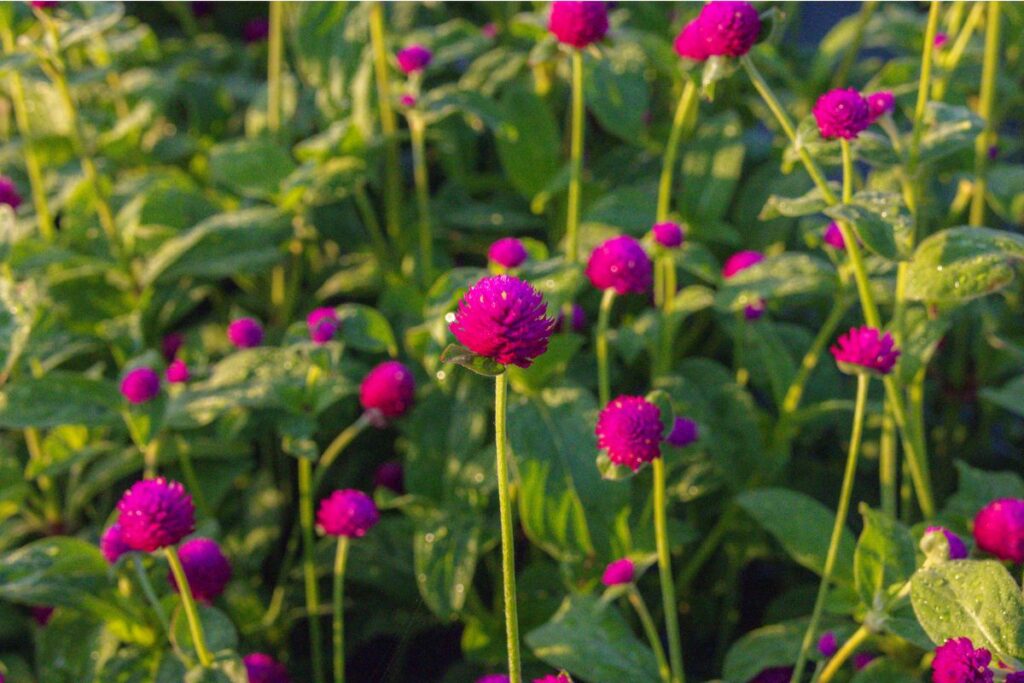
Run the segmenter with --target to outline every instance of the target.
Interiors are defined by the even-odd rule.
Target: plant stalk
[[[304,458],[298,458],[298,476],[300,524],[303,543],[303,568],[306,605],[313,662],[313,675],[315,683],[324,683],[324,674],[321,633],[319,614],[320,599],[316,573],[314,551],[314,522],[313,507],[312,462]]]
[[[282,73],[283,51],[283,24],[284,4],[279,0],[274,0],[269,3],[268,69],[267,74],[267,129],[274,137],[280,132],[282,113]]]
[[[569,263],[576,263],[579,259],[579,222],[580,188],[582,168],[584,125],[583,60],[581,51],[574,49],[571,54],[572,74],[570,173],[567,206],[566,257]]]
[[[596,329],[595,351],[598,369],[598,381],[599,403],[603,408],[610,401],[610,382],[608,350],[608,342],[607,338],[610,314],[615,298],[616,293],[614,289],[610,288],[604,291],[599,308],[599,314]]]
[[[509,455],[507,449],[506,416],[507,404],[507,374],[501,373],[495,377],[495,427],[496,449],[496,470],[498,482],[499,505],[501,528],[501,539],[503,590],[508,659],[508,670],[511,683],[521,683],[522,677],[520,654],[515,572],[513,520],[509,487]]]
[[[335,683],[344,683],[345,672],[344,629],[343,615],[344,581],[349,545],[349,538],[345,536],[339,536],[334,566],[333,583],[333,659],[334,679]]]
[[[433,256],[433,240],[430,211],[430,193],[425,148],[425,133],[426,125],[422,117],[416,111],[409,111],[408,121],[411,140],[414,180],[419,217],[419,260],[419,272],[421,288],[427,290],[432,282]]]
[[[635,584],[630,584],[628,589],[627,596],[640,621],[646,636],[658,663],[659,672],[662,680],[666,683],[671,683],[671,671],[654,621],[640,593]]]
[[[1000,30],[1000,6],[998,2],[989,2],[985,4],[987,16],[985,47],[978,113],[984,120],[984,128],[977,138],[975,146],[975,175],[970,212],[970,224],[974,226],[983,226],[985,217],[987,182],[986,173],[989,159],[988,150],[993,141],[995,128],[993,114],[999,56]]]
[[[390,239],[395,243],[399,238],[401,226],[401,189],[396,117],[392,106],[391,92],[382,3],[376,0],[370,4],[369,21],[382,134],[385,142],[385,209],[387,232]]]
[[[678,618],[678,607],[676,601],[667,528],[666,478],[664,458],[659,456],[652,461],[653,475],[653,508],[659,574],[671,665],[673,683],[684,683],[685,677],[682,656]]]
[[[185,612],[196,653],[203,668],[210,668],[213,663],[213,659],[206,646],[202,625],[190,586],[176,549],[174,546],[166,546],[165,552],[182,600],[182,605]]]
[[[829,683],[847,660],[855,653],[862,643],[870,637],[871,632],[866,626],[862,625],[843,645],[828,662],[817,679],[817,683]]]
[[[313,481],[313,488],[314,494],[318,491],[329,469],[342,452],[355,440],[370,423],[370,418],[364,412],[358,419],[337,435],[322,453],[317,464]]]
[[[668,140],[666,144],[659,181],[656,218],[656,222],[663,222],[667,220],[670,212],[673,180],[679,146],[685,122],[691,110],[697,104],[697,88],[692,80],[687,79],[676,108]]]

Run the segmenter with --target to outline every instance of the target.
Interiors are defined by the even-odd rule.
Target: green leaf
[[[855,204],[840,204],[825,208],[824,213],[835,220],[844,222],[853,226],[855,233],[861,242],[872,252],[886,259],[897,260],[900,256],[895,239],[895,229],[893,224],[887,220],[887,215],[875,212],[866,207]]]
[[[228,188],[243,196],[265,199],[271,198],[277,194],[283,182],[297,167],[286,150],[271,140],[263,138],[256,139],[243,139],[221,143],[210,150],[209,165],[211,178],[215,183]]]
[[[1024,417],[1024,374],[1010,381],[999,388],[985,388],[981,390],[980,396],[1017,415]]]
[[[722,671],[722,679],[728,683],[747,683],[763,670],[771,667],[791,665],[799,655],[802,640],[808,626],[808,619],[800,619],[762,627],[749,632],[732,645],[726,655]],[[821,625],[819,631],[832,630],[842,643],[851,630],[848,626],[831,626]]]
[[[0,277],[0,386],[5,381],[26,347],[37,310],[44,300],[35,284],[29,281],[18,283],[6,277]]]
[[[495,377],[505,372],[506,368],[492,359],[478,355],[458,344],[452,343],[443,350],[440,357],[441,363],[454,363],[481,375],[489,377]]]
[[[343,304],[336,309],[340,326],[340,338],[347,344],[358,350],[373,353],[386,352],[393,357],[398,355],[397,342],[390,324],[382,314],[372,307],[360,304]]]
[[[958,459],[954,464],[958,473],[959,484],[956,493],[949,498],[943,512],[947,515],[958,518],[963,521],[963,529],[967,529],[967,523],[974,518],[980,509],[995,499],[1004,498],[1024,498],[1024,481],[1018,473],[1010,471],[991,472],[975,468]]]
[[[561,167],[560,150],[561,143],[557,125],[554,118],[543,99],[525,86],[508,87],[501,100],[506,120],[495,136],[499,158],[511,184],[527,199],[531,199],[545,188]]]
[[[745,155],[745,146],[742,140],[742,126],[738,116],[733,110],[701,122],[693,138],[683,145],[682,155],[679,199],[684,215],[696,222],[719,221],[724,218],[739,181]]]
[[[800,295],[829,295],[837,288],[837,280],[835,272],[831,265],[821,258],[807,254],[786,252],[766,259],[736,274],[724,281],[716,296],[716,307],[722,310],[738,311],[763,299],[768,300]]]
[[[782,217],[801,217],[823,212],[828,206],[819,189],[815,187],[799,197],[782,197],[774,194],[769,196],[758,216],[760,220],[764,221]],[[839,193],[839,187],[833,183],[833,191]]]
[[[578,354],[584,343],[584,338],[576,334],[555,334],[550,338],[547,351],[535,361],[530,367],[525,369],[513,366],[508,367],[509,376],[514,388],[518,391],[528,392],[537,391],[559,380],[565,373],[566,366]]]
[[[0,557],[0,598],[24,605],[47,605],[92,611],[99,606],[102,614],[109,614],[114,607],[104,606],[104,597],[110,593],[113,584],[108,566],[97,546],[72,537],[50,537],[30,543]]]
[[[921,163],[928,163],[959,152],[973,149],[977,137],[982,130],[984,122],[978,115],[965,106],[951,105],[933,101],[928,103],[925,113],[923,134],[921,138],[920,159]]]
[[[596,60],[586,59],[584,92],[587,106],[604,128],[629,144],[637,144],[644,138],[646,129],[644,118],[649,103],[649,88],[643,72],[643,55],[636,46],[625,43],[618,43],[603,53],[603,58]]]
[[[1015,269],[1024,259],[1024,235],[986,228],[964,226],[943,230],[926,238],[915,251],[907,272],[907,297],[912,300],[925,301],[930,303],[961,302],[996,292],[1004,288],[1014,279]]]
[[[887,657],[880,657],[871,662],[864,668],[856,672],[851,679],[851,683],[916,683],[920,682],[920,676],[913,670],[909,670],[898,663]]]
[[[430,610],[442,620],[454,620],[461,612],[471,588],[480,550],[483,521],[476,511],[463,509],[450,512],[441,512],[418,521],[413,539],[414,565],[417,585],[423,598]]]
[[[756,325],[742,325],[742,334],[747,337],[759,361],[757,365],[767,373],[773,399],[777,406],[782,406],[788,389],[796,375],[797,367],[790,347],[779,333],[779,327],[770,320],[759,320]]]
[[[855,585],[863,603],[871,610],[885,604],[893,587],[902,587],[914,572],[916,565],[916,550],[914,541],[906,527],[887,515],[861,504],[861,513],[864,519],[864,528],[858,541],[854,557]]]
[[[11,384],[6,391],[0,393],[0,427],[19,429],[30,427],[54,427],[67,424],[96,425],[107,424],[116,420],[122,401],[115,386],[108,381],[91,379],[83,375],[64,371],[54,371],[40,378],[27,378]]]
[[[238,646],[238,634],[230,618],[221,610],[207,605],[196,604],[203,632],[204,640],[208,650],[216,659],[230,658]],[[197,660],[187,618],[181,605],[180,597],[174,595],[167,598],[174,605],[171,617],[171,637],[175,644],[191,658]]]

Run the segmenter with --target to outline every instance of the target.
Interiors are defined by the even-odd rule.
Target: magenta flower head
[[[989,668],[991,653],[985,648],[975,649],[970,638],[957,638],[948,640],[936,649],[932,665],[932,683],[993,683],[993,673]]]
[[[14,182],[9,178],[5,176],[0,176],[0,204],[9,206],[15,210],[19,207],[22,202],[22,198],[18,192]]]
[[[854,139],[872,123],[868,102],[853,88],[832,90],[820,96],[812,110],[822,137],[828,139],[840,138],[848,140]]]
[[[328,497],[321,501],[317,516],[318,523],[327,535],[361,538],[379,521],[379,512],[372,499],[361,491],[349,489],[335,491]]]
[[[510,683],[510,679],[508,675],[502,674],[488,674],[476,679],[475,683]]]
[[[404,494],[404,471],[401,463],[394,461],[388,461],[378,466],[375,471],[374,476],[374,483],[375,487],[382,487],[390,490],[397,494]]]
[[[579,333],[585,330],[587,322],[586,313],[582,306],[573,303],[572,308],[570,324],[572,331]],[[557,318],[555,326],[555,330],[563,330],[565,326],[565,316],[564,312],[560,311]]]
[[[101,552],[108,563],[114,564],[125,554],[133,550],[127,543],[124,538],[123,529],[120,523],[115,523],[104,532],[100,539],[100,548]]]
[[[867,100],[869,111],[869,118],[872,123],[882,116],[895,110],[895,100],[892,91],[882,91],[867,95]]]
[[[429,65],[432,60],[433,56],[432,52],[424,46],[419,44],[414,44],[399,51],[396,56],[400,69],[406,74],[410,74],[423,71]]]
[[[716,0],[705,4],[697,20],[700,34],[707,54],[711,56],[720,56],[739,57],[745,55],[756,42],[761,30],[761,22],[757,11],[750,3],[741,1],[722,1]]]
[[[268,654],[260,653],[252,653],[243,657],[243,662],[246,669],[249,683],[292,683],[285,667]]]
[[[245,317],[233,321],[228,325],[227,334],[230,342],[238,348],[251,348],[259,346],[263,342],[264,332],[262,325],[255,318]]]
[[[243,38],[245,42],[251,44],[266,41],[269,35],[269,20],[264,17],[252,18],[244,24],[243,31]]]
[[[194,504],[191,497],[180,483],[159,477],[154,479],[139,481],[126,491],[117,505],[120,514],[119,521],[125,543],[133,550],[150,552],[175,544],[195,530]]]
[[[680,57],[699,62],[705,61],[709,56],[705,42],[701,32],[699,18],[687,22],[674,41],[674,48],[676,52]]]
[[[144,366],[132,369],[123,377],[120,387],[120,392],[130,403],[139,404],[147,402],[156,397],[160,389],[160,377],[153,369]]]
[[[375,412],[386,419],[394,419],[406,413],[414,403],[415,393],[415,380],[410,370],[403,364],[397,361],[385,361],[374,367],[363,380],[360,387],[360,402],[364,410]]]
[[[840,370],[849,374],[857,374],[864,372],[881,375],[885,375],[891,372],[900,354],[894,343],[892,336],[887,332],[883,334],[875,328],[864,326],[859,328],[853,328],[847,333],[839,337],[836,344],[830,348]]]
[[[1013,672],[1006,675],[1005,683],[1024,683],[1024,672]]]
[[[653,225],[651,231],[654,241],[663,247],[670,248],[676,248],[682,245],[684,238],[684,234],[682,228],[679,224],[672,222],[664,222]]]
[[[690,419],[685,417],[677,417],[674,421],[673,428],[665,440],[669,444],[676,447],[685,447],[697,441],[698,437],[698,427],[697,423]]]
[[[860,652],[855,654],[852,661],[855,671],[860,671],[867,667],[869,664],[877,658],[877,654],[866,652]]]
[[[933,45],[936,49],[940,49],[946,45],[949,39],[948,33],[941,32],[937,32],[933,40]]]
[[[940,533],[946,538],[949,551],[949,559],[954,560],[965,559],[968,555],[968,550],[962,539],[958,535],[946,528],[939,526],[930,526],[925,529],[925,534],[934,533]]]
[[[637,293],[644,293],[650,288],[652,280],[652,262],[639,242],[632,237],[623,235],[607,240],[594,249],[589,259],[586,269],[586,274],[595,287],[602,290],[614,289],[618,294]]]
[[[606,3],[597,1],[557,1],[552,3],[549,24],[549,29],[559,42],[578,48],[583,48],[604,38],[609,28]]]
[[[980,510],[974,520],[973,532],[977,547],[1001,559],[1019,563],[1024,562],[1024,500],[1005,498],[992,501]]]
[[[165,372],[165,378],[170,383],[184,383],[190,380],[190,372],[188,366],[182,359],[175,358],[168,366]]]
[[[546,351],[555,323],[554,319],[546,317],[546,305],[540,292],[527,282],[508,275],[499,275],[481,279],[466,292],[449,327],[458,341],[475,354],[489,358],[502,365],[514,365],[525,368]]]
[[[772,667],[764,669],[747,683],[788,683],[792,677],[793,667],[783,666],[781,667]]]
[[[411,108],[415,106],[417,102],[416,96],[408,93],[404,93],[399,97],[399,102],[403,107],[407,108]]]
[[[622,558],[609,563],[606,567],[601,580],[605,586],[611,586],[630,583],[634,580],[635,568],[633,561],[628,558]]]
[[[817,648],[820,654],[824,657],[829,658],[836,654],[838,650],[838,644],[836,636],[834,632],[828,631],[821,636],[817,644]]]
[[[838,250],[845,250],[845,241],[842,232],[837,223],[833,221],[826,228],[823,234],[823,241],[832,248]]]
[[[189,585],[196,600],[209,604],[222,594],[232,575],[232,568],[219,545],[210,538],[196,538],[183,543],[179,549],[180,560]],[[179,588],[173,574],[169,572],[168,579],[173,589],[178,592]]]
[[[505,268],[516,268],[528,259],[528,254],[524,245],[520,240],[512,237],[507,237],[498,240],[491,245],[488,250],[488,259],[493,262]]]
[[[766,304],[763,299],[744,307],[744,318],[749,321],[753,321],[758,319],[763,315],[766,310]]]
[[[330,307],[321,307],[314,310],[307,315],[307,322],[310,338],[315,344],[324,344],[331,340],[339,329],[339,321],[334,308]]]
[[[483,36],[487,38],[492,40],[497,37],[499,32],[499,28],[497,24],[493,22],[489,22],[481,27],[480,31]]]
[[[634,472],[644,464],[660,456],[660,446],[662,438],[662,429],[660,409],[641,396],[620,396],[610,402],[599,414],[595,430],[599,447],[607,452],[608,458],[612,463],[628,467]]]
[[[722,276],[727,279],[763,261],[766,257],[761,252],[748,250],[735,253],[727,259],[722,269]]]

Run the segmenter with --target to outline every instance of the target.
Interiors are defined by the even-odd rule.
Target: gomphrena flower
[[[748,683],[788,683],[792,677],[793,667],[782,666],[780,667],[772,667],[764,669],[751,679]]]
[[[376,468],[374,475],[374,483],[375,487],[384,487],[398,494],[404,493],[404,472],[402,464],[396,461],[389,461],[383,463]]]
[[[701,34],[698,17],[685,25],[676,38],[674,42],[674,48],[678,56],[698,62],[706,60],[709,56],[705,42]]]
[[[546,305],[540,292],[527,282],[508,275],[500,275],[482,278],[466,292],[449,327],[458,341],[475,354],[489,358],[502,365],[514,365],[525,368],[546,351],[556,321],[546,316]]]
[[[852,661],[855,671],[861,671],[877,658],[876,654],[868,652],[860,652],[855,654]]]
[[[586,274],[594,286],[602,290],[614,289],[618,294],[637,293],[644,293],[650,288],[652,280],[652,263],[642,246],[635,238],[623,235],[607,240],[595,248],[591,254],[586,269]]]
[[[362,492],[354,489],[336,490],[329,496],[321,501],[317,515],[318,523],[327,535],[361,538],[379,521],[379,512],[372,499]]]
[[[132,369],[123,377],[120,387],[120,392],[130,403],[139,404],[147,402],[156,397],[160,389],[160,376],[151,368],[143,366]]]
[[[176,357],[168,366],[165,372],[165,378],[170,383],[184,383],[190,380],[190,372],[188,367],[184,360]]]
[[[832,248],[838,250],[845,250],[845,241],[842,232],[837,223],[833,221],[826,228],[823,234],[823,241]]]
[[[872,123],[882,116],[891,112],[895,109],[895,100],[892,91],[880,91],[867,96],[867,100],[869,111],[869,118]]]
[[[411,108],[415,106],[417,102],[417,100],[415,96],[409,93],[405,93],[400,96],[399,100],[400,106],[407,108]]]
[[[260,653],[252,653],[243,657],[243,662],[246,669],[249,683],[292,683],[285,667],[268,654]]]
[[[641,396],[620,396],[610,402],[599,414],[595,430],[599,447],[607,452],[608,457],[612,463],[628,467],[635,472],[644,464],[660,456],[660,446],[662,438],[662,429],[660,409]]]
[[[1024,500],[1005,498],[992,501],[980,510],[974,519],[973,532],[977,547],[1001,559],[1019,563],[1024,562]]]
[[[989,667],[992,658],[990,652],[984,648],[974,648],[972,641],[968,638],[958,638],[948,640],[936,649],[932,665],[932,683],[993,683],[993,673]]]
[[[633,561],[628,558],[622,558],[609,563],[606,567],[603,573],[601,581],[606,586],[611,586],[630,583],[634,580],[635,568]]]
[[[682,228],[679,224],[672,222],[662,222],[652,226],[651,233],[655,242],[663,247],[670,248],[676,248],[682,245],[684,238],[684,233]]]
[[[229,325],[227,331],[228,337],[231,343],[238,348],[250,348],[259,346],[263,342],[264,332],[262,325],[255,318],[245,317],[232,321]]]
[[[137,482],[125,492],[117,506],[124,541],[133,550],[151,552],[176,543],[194,531],[194,505],[191,497],[180,483],[159,477]]]
[[[14,182],[9,178],[5,176],[0,176],[0,205],[7,205],[16,210],[22,202],[22,198],[18,192]]]
[[[42,9],[48,9],[57,7],[60,3],[55,0],[31,0],[30,5],[35,8]]]
[[[432,61],[433,55],[429,49],[420,44],[413,44],[399,51],[396,56],[399,67],[406,74],[410,74],[424,70]]]
[[[574,303],[572,306],[570,326],[573,332],[579,333],[585,330],[587,322],[586,313],[582,306]],[[555,326],[555,330],[564,330],[565,326],[565,313],[560,311],[557,318]]]
[[[310,312],[307,316],[307,325],[311,341],[317,344],[324,344],[331,340],[339,329],[339,321],[335,309],[331,307],[320,307]]]
[[[195,599],[204,603],[210,603],[222,594],[232,575],[232,569],[220,546],[213,539],[203,538],[195,538],[183,543],[178,550],[187,581]],[[176,593],[179,589],[172,572],[168,574],[168,580]]]
[[[698,437],[698,427],[697,423],[690,419],[685,417],[677,417],[674,421],[672,430],[665,439],[666,442],[675,447],[685,447],[697,441]]]
[[[933,46],[938,49],[940,49],[946,45],[949,39],[948,33],[941,32],[937,32],[933,40]]]
[[[968,555],[968,551],[966,546],[962,539],[956,534],[948,529],[940,526],[930,526],[925,529],[925,534],[932,533],[940,533],[946,537],[949,553],[949,559],[954,560],[965,559]]]
[[[739,57],[745,55],[756,42],[761,30],[761,22],[757,11],[750,3],[741,1],[716,1],[706,3],[696,20],[705,51],[710,56],[720,56]]]
[[[246,22],[243,28],[243,40],[247,43],[252,44],[262,42],[268,39],[270,26],[267,18],[263,17],[257,17]]]
[[[413,404],[415,395],[415,381],[411,371],[399,361],[385,361],[374,367],[363,380],[360,387],[360,403],[365,410],[374,411],[386,419],[394,419],[406,413]]]
[[[510,683],[510,679],[508,675],[502,674],[488,674],[476,679],[475,683]]]
[[[598,1],[557,1],[552,3],[548,29],[560,42],[578,48],[583,48],[604,38],[609,28],[606,3]]]
[[[1024,672],[1013,672],[1006,675],[1005,683],[1024,683]]]
[[[855,88],[831,90],[819,97],[812,111],[822,137],[828,139],[840,138],[850,140],[855,138],[871,124],[872,120],[868,103]]]
[[[499,32],[499,28],[497,24],[493,22],[489,22],[481,27],[480,31],[484,37],[492,40],[497,37]]]
[[[520,240],[512,237],[506,237],[496,241],[488,248],[488,259],[493,262],[505,268],[516,268],[526,261],[528,254],[526,248]]]
[[[821,636],[817,644],[817,648],[820,654],[824,657],[829,658],[836,654],[838,650],[838,645],[837,638],[834,632],[828,631]]]
[[[851,330],[840,337],[830,349],[840,369],[849,374],[856,374],[866,372],[883,375],[891,372],[901,352],[894,345],[893,337],[888,332],[882,333],[873,327],[863,326]]]
[[[746,250],[735,253],[727,259],[722,269],[722,276],[727,279],[763,261],[766,257],[761,252],[750,250]]]
[[[108,563],[114,564],[125,554],[133,550],[127,543],[124,538],[123,528],[120,523],[115,523],[106,530],[101,536],[99,545],[101,552]]]

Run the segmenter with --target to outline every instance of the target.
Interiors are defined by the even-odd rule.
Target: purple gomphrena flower
[[[826,228],[823,234],[823,241],[832,248],[838,250],[845,250],[845,241],[842,232],[837,223],[833,221]]]
[[[160,377],[153,369],[143,366],[131,370],[123,377],[120,387],[120,392],[130,403],[139,404],[147,402],[156,397],[160,389]]]
[[[263,342],[264,332],[263,327],[255,318],[249,317],[244,317],[235,320],[230,323],[227,329],[227,334],[230,341],[236,348],[251,348],[259,346]]]
[[[399,67],[406,74],[410,74],[423,71],[432,61],[433,55],[429,49],[420,44],[413,44],[399,51],[396,56]]]
[[[499,28],[497,24],[493,22],[490,22],[481,27],[481,34],[485,37],[492,40],[496,38],[499,32]]]
[[[47,626],[53,616],[55,608],[51,606],[31,606],[30,612],[33,619],[39,626],[43,627]]]
[[[601,580],[605,586],[611,586],[630,583],[634,580],[635,566],[633,561],[628,558],[622,558],[609,563],[606,567]]]
[[[252,18],[244,24],[243,31],[243,38],[245,42],[251,44],[266,41],[269,35],[269,20],[264,17]]]
[[[170,383],[184,383],[189,381],[190,377],[190,372],[186,362],[179,358],[175,358],[168,366],[165,372],[165,378]]]
[[[285,667],[268,654],[260,653],[252,653],[243,657],[243,662],[246,669],[249,683],[292,683]]]
[[[653,225],[651,231],[654,241],[663,247],[670,248],[676,248],[682,245],[684,238],[683,228],[679,224],[672,222],[664,222]]]
[[[1024,562],[1024,500],[1020,499],[1005,498],[992,501],[980,510],[974,520],[973,532],[977,547],[1001,559],[1019,563]]]
[[[579,333],[585,330],[587,322],[585,309],[578,304],[573,304],[570,324],[572,331]],[[565,329],[565,316],[564,312],[560,311],[556,320],[555,329],[560,331]]]
[[[761,30],[761,22],[757,11],[749,2],[735,1],[716,1],[708,2],[703,8],[697,20],[700,34],[706,53],[710,56],[720,56],[739,57],[745,55],[756,42]]]
[[[30,5],[35,8],[40,9],[48,9],[57,7],[60,3],[55,0],[31,0]]]
[[[396,461],[388,461],[378,466],[375,471],[374,478],[374,483],[375,487],[382,487],[390,490],[397,494],[404,494],[404,472],[402,464]]]
[[[828,631],[821,636],[816,647],[823,657],[829,658],[836,654],[838,650],[838,642],[835,633],[831,631]]]
[[[397,361],[385,361],[374,367],[363,380],[360,386],[360,403],[364,410],[375,412],[386,420],[397,418],[406,413],[413,404],[415,396],[415,380],[410,370],[403,364]]]
[[[819,97],[812,111],[822,137],[828,139],[840,138],[848,140],[855,139],[872,121],[868,103],[855,88],[831,90]]]
[[[1005,680],[1005,683],[1024,683],[1024,672],[1014,672],[1008,674]]]
[[[177,543],[183,538],[194,531],[195,522],[194,505],[191,497],[180,483],[160,477],[153,479],[139,481],[126,491],[117,505],[124,542],[133,550],[151,552]]]
[[[839,337],[837,344],[832,346],[830,350],[841,370],[849,374],[857,374],[864,371],[882,375],[888,374],[893,368],[900,354],[900,350],[896,348],[892,337],[888,332],[883,333],[872,327],[864,326],[859,328],[853,328],[847,333]]]
[[[763,261],[765,257],[761,252],[748,250],[735,253],[727,259],[722,269],[722,276],[727,279]]]
[[[793,667],[783,666],[781,667],[773,667],[764,669],[747,683],[788,683],[792,677]]]
[[[475,683],[510,683],[510,679],[508,675],[502,674],[488,674],[476,679]]]
[[[876,654],[865,652],[860,652],[855,654],[852,661],[855,671],[860,671],[867,667],[869,664],[877,658]]]
[[[335,309],[331,307],[321,307],[314,310],[307,315],[307,326],[311,340],[316,344],[322,344],[326,343],[332,339],[340,327],[338,318]]]
[[[746,320],[753,321],[762,317],[766,310],[766,304],[763,299],[759,301],[744,307],[743,313]]]
[[[18,192],[14,182],[9,178],[5,176],[0,176],[0,205],[7,205],[16,210],[22,202],[22,198]]]
[[[210,538],[196,538],[183,543],[179,549],[181,563],[190,588],[196,600],[208,604],[222,594],[232,575],[232,568],[219,545]],[[167,577],[175,593],[179,590],[174,576],[172,572]]]
[[[636,472],[643,464],[653,460],[661,455],[660,448],[662,437],[661,417],[659,408],[642,397],[636,396],[621,396],[609,402],[599,414],[595,430],[599,448],[606,451],[609,459],[612,463],[625,466]]]
[[[400,105],[405,108],[411,108],[416,106],[417,100],[415,96],[409,93],[405,93],[400,96],[399,101]]]
[[[594,249],[590,256],[586,269],[586,274],[595,287],[602,290],[614,289],[618,294],[637,293],[644,293],[650,288],[652,280],[652,262],[639,242],[632,237],[623,235],[607,240]]]
[[[604,38],[609,28],[606,3],[597,1],[557,1],[552,3],[548,29],[560,42],[578,48],[583,48]]]
[[[164,336],[161,343],[161,350],[162,354],[167,361],[173,360],[176,356],[178,352],[184,344],[185,338],[183,334],[179,332],[173,332]]]
[[[949,559],[954,560],[965,559],[968,555],[968,550],[962,539],[958,535],[946,528],[939,526],[930,526],[926,528],[925,533],[940,533],[945,536],[949,550]]]
[[[458,341],[475,354],[486,357],[502,365],[514,365],[525,368],[546,351],[555,321],[545,315],[546,305],[540,292],[527,282],[508,275],[499,275],[481,279],[468,290],[460,302],[449,328]]]
[[[699,18],[690,21],[684,26],[674,41],[674,48],[676,52],[680,57],[699,62],[705,61],[709,56],[705,42],[701,34]]]
[[[361,538],[379,521],[379,513],[372,499],[362,492],[354,489],[336,490],[329,496],[321,501],[317,515],[319,525],[327,535]]]
[[[123,554],[133,551],[124,539],[123,530],[119,523],[115,523],[106,530],[101,537],[99,545],[101,552],[108,563],[115,564]]]
[[[895,100],[892,91],[881,91],[868,95],[866,98],[868,105],[870,122],[874,122],[882,116],[891,112],[895,109]]]
[[[937,49],[941,49],[948,43],[949,37],[946,33],[942,32],[937,32],[933,40],[933,46]]]
[[[676,447],[685,447],[697,441],[698,437],[698,427],[697,423],[690,419],[685,417],[677,417],[674,421],[673,428],[665,440],[669,444]]]
[[[999,149],[998,145],[990,145],[987,151],[987,155],[989,160],[995,160],[999,155]]]
[[[959,638],[948,640],[936,649],[934,658],[932,662],[932,683],[993,683],[993,673],[989,667],[991,660],[991,653],[985,648],[975,649],[972,642],[969,638]]]
[[[520,240],[512,237],[506,237],[496,241],[488,248],[488,259],[498,265],[509,269],[518,267],[527,260],[528,254],[524,245]]]

